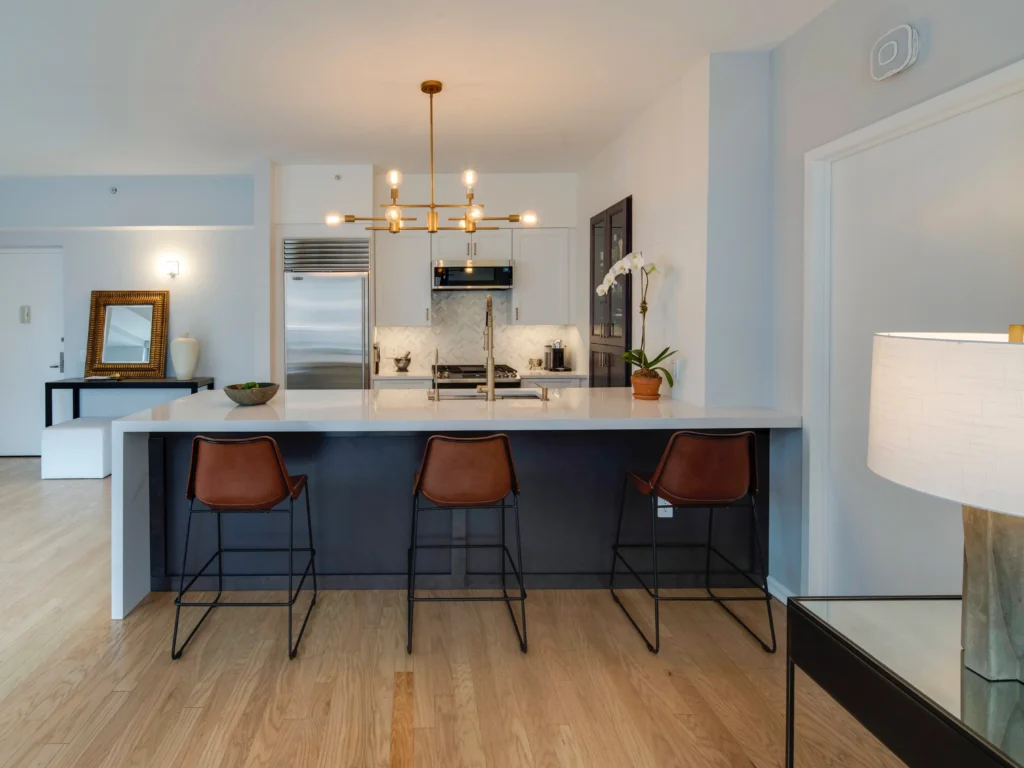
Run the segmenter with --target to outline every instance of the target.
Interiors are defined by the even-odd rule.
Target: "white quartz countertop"
[[[113,421],[115,432],[321,432],[494,431],[793,428],[801,427],[801,415],[768,409],[750,408],[707,408],[676,400],[634,401],[629,388],[550,390],[550,401],[518,398],[488,402],[484,400],[455,400],[429,401],[425,390],[282,390],[266,405],[245,407],[234,405],[222,391],[203,391]]]
[[[372,379],[396,379],[419,380],[432,380],[433,376],[431,370],[427,369],[412,367],[409,371],[403,372],[398,372],[391,366],[385,371],[384,361],[382,361],[380,373],[372,374]]]
[[[587,374],[576,371],[563,371],[531,370],[520,370],[519,375],[521,379],[556,378],[588,378]]]

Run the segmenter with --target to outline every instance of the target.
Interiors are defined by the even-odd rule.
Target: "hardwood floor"
[[[784,653],[768,656],[719,609],[711,604],[675,604],[663,609],[662,653],[651,656],[605,591],[532,591],[527,602],[531,652],[521,655],[505,608],[499,604],[421,604],[417,609],[416,654],[406,656],[403,592],[322,592],[296,660],[287,661],[284,610],[244,608],[213,612],[179,662],[171,662],[172,595],[154,593],[122,623],[109,621],[109,481],[40,481],[38,460],[0,458],[0,766],[176,766],[573,766],[579,768],[642,766],[782,766],[784,730]],[[801,766],[901,766],[806,678],[798,683],[798,747]],[[765,617],[750,604],[738,604],[747,619],[763,623]],[[776,621],[784,644],[785,611],[776,605]],[[633,593],[631,608],[650,610]],[[246,595],[274,599],[266,592]]]

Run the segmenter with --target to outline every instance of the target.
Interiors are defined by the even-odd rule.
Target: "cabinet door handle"
[[[429,307],[425,309],[425,320],[429,321],[430,319],[430,311]]]
[[[477,254],[477,244],[474,240],[473,245],[473,252],[474,258]]]
[[[470,255],[470,244],[467,240],[466,249],[466,254],[468,258]]]
[[[518,322],[519,318],[519,309],[520,308],[516,307],[515,312],[515,318]]]

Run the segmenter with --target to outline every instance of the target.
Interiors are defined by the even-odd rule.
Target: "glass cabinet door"
[[[601,217],[599,221],[592,223],[591,236],[591,290],[590,294],[592,326],[591,333],[592,337],[603,338],[606,334],[606,330],[610,322],[609,301],[608,296],[600,296],[596,295],[596,289],[603,281],[611,264],[607,239],[607,229],[605,218]]]
[[[630,276],[626,274],[617,278],[614,284],[607,294],[608,304],[608,321],[607,337],[619,341],[624,341],[627,324],[626,314],[628,310],[627,293]],[[627,253],[626,211],[622,209],[613,213],[610,217],[610,251],[609,266],[623,258]]]

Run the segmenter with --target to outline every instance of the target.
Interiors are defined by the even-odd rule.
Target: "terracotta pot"
[[[661,376],[642,376],[638,374],[633,374],[631,378],[633,389],[633,398],[643,400],[658,400],[661,396],[659,391],[661,383]]]

